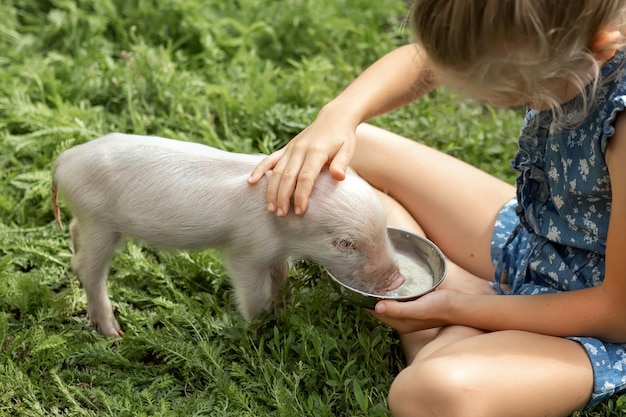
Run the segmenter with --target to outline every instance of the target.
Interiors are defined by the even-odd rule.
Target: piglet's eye
[[[337,238],[333,240],[333,245],[338,248],[336,249],[343,250],[349,250],[356,249],[356,246],[354,241],[350,239],[344,238]]]

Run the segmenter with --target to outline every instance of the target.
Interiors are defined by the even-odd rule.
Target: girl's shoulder
[[[598,94],[600,98],[609,101],[615,98],[626,94],[626,50],[621,50],[612,58],[603,65],[600,71],[599,87]]]
[[[587,87],[586,91],[582,93],[564,105],[557,111],[548,110],[542,111],[528,110],[522,129],[522,136],[542,136],[541,132],[547,136],[566,136],[571,139],[573,135],[596,142],[604,152],[608,138],[614,135],[614,123],[619,114],[626,109],[626,51],[619,52],[602,66],[599,77],[596,84]]]

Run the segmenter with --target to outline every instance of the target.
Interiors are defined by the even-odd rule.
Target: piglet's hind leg
[[[75,218],[70,225],[74,255],[72,262],[72,269],[82,284],[87,296],[87,313],[93,325],[104,335],[115,337],[121,337],[123,333],[113,313],[112,305],[108,296],[106,282],[109,269],[109,263],[120,239],[120,233],[110,232],[96,224],[80,225]]]

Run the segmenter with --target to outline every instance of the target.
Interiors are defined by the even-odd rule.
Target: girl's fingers
[[[315,182],[324,166],[328,161],[328,153],[320,150],[314,150],[308,152],[299,173],[293,194],[294,208],[296,215],[302,215],[308,209],[308,200],[311,194]]]
[[[401,302],[389,300],[379,301],[375,307],[375,311],[371,312],[372,315],[385,324],[393,328],[402,334],[444,326],[448,323],[444,320],[435,318],[426,318],[424,313],[425,307],[419,303],[420,299],[409,302]]]
[[[336,180],[340,181],[344,179],[348,168],[353,156],[355,151],[356,142],[357,141],[353,140],[344,142],[335,155],[330,164],[329,169],[330,173]]]
[[[254,169],[247,180],[250,185],[257,184],[267,171],[272,170],[268,183],[266,195],[267,209],[281,217],[286,216],[290,209],[292,198],[296,215],[302,215],[307,210],[309,198],[316,180],[324,166],[330,162],[330,174],[337,180],[343,180],[353,153],[355,145],[354,140],[342,142],[338,140],[330,141],[326,143],[312,142],[309,127],[297,136],[283,148],[267,156]],[[309,132],[308,136],[304,132]]]
[[[291,196],[295,188],[298,174],[301,168],[303,158],[298,154],[291,151],[286,151],[282,158],[277,162],[269,179],[267,191],[267,207],[270,212],[274,212],[281,217],[288,215]]]
[[[393,300],[380,300],[375,307],[375,312],[380,315],[391,318],[417,320],[419,321],[432,319],[432,312],[437,310],[437,303],[434,299],[438,298],[432,292],[412,301],[401,302]]]
[[[402,334],[423,330],[439,326],[436,322],[428,321],[416,320],[399,316],[392,316],[387,313],[378,313],[381,304],[387,305],[388,301],[383,302],[379,302],[375,311],[367,311],[373,316],[386,325],[394,329]],[[394,301],[391,301],[388,303],[405,304]]]
[[[315,181],[319,175],[324,166],[330,162],[329,170],[334,179],[340,181],[344,179],[349,164],[354,153],[355,141],[344,141],[337,151],[335,147],[329,148],[310,148],[306,154],[298,176],[293,194],[294,204],[294,209],[297,215],[304,214],[308,206],[308,200],[311,194]]]
[[[406,312],[402,305],[407,304],[396,301],[388,300],[384,300],[378,302],[375,307],[375,312],[379,315],[388,317],[399,318],[407,318]]]
[[[272,170],[276,164],[282,157],[284,153],[284,148],[283,148],[265,157],[254,169],[251,173],[247,181],[251,186],[259,182],[259,181],[267,171]]]

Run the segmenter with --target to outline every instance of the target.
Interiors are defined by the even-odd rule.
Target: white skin
[[[371,66],[335,99],[323,108],[315,121],[284,148],[270,155],[252,172],[249,182],[254,184],[267,169],[274,169],[267,195],[268,209],[280,216],[286,215],[292,195],[296,213],[301,214],[306,210],[308,196],[318,173],[327,163],[336,180],[341,180],[348,164],[379,190],[387,209],[389,223],[414,230],[427,236],[437,244],[447,256],[449,268],[446,280],[440,289],[413,302],[401,303],[386,301],[379,302],[373,315],[400,333],[408,365],[395,379],[389,392],[389,406],[394,416],[567,416],[588,402],[593,390],[593,371],[587,355],[580,344],[561,337],[569,335],[587,335],[611,342],[626,343],[626,280],[623,273],[626,267],[626,165],[619,162],[626,160],[626,116],[619,115],[615,123],[616,133],[609,143],[606,156],[613,189],[612,212],[609,228],[604,283],[596,287],[577,291],[533,296],[495,296],[490,284],[494,274],[490,253],[490,240],[495,219],[502,206],[514,196],[514,187],[450,156],[382,129],[362,123],[370,118],[410,103],[438,85],[446,75],[429,71],[412,44],[391,52]],[[614,54],[619,32],[602,31],[592,47],[600,65]],[[565,103],[572,95],[572,90],[555,91]],[[489,93],[482,93],[478,98],[490,101]],[[492,104],[518,104],[514,96],[509,103]]]
[[[404,281],[397,268],[391,243],[387,236],[385,208],[371,187],[362,179],[353,173],[339,183],[326,174],[319,176],[306,218],[295,216],[278,218],[265,210],[263,204],[266,192],[262,185],[248,186],[243,180],[263,156],[230,153],[199,144],[162,138],[114,133],[64,151],[56,160],[53,178],[53,201],[56,219],[61,224],[56,196],[59,191],[75,217],[70,226],[73,245],[72,269],[80,279],[88,298],[88,315],[98,330],[108,336],[119,337],[124,334],[114,316],[106,285],[110,261],[122,236],[129,236],[156,247],[184,250],[195,250],[218,246],[230,277],[240,313],[249,321],[268,308],[274,300],[279,307],[281,289],[287,276],[289,259],[311,259],[332,271],[348,285],[372,292],[382,292],[396,288]]]

